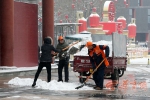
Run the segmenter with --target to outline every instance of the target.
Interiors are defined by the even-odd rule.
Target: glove
[[[61,56],[67,58],[65,57],[69,57],[69,53],[68,52],[64,52]]]
[[[59,58],[59,54],[56,54],[55,57],[55,59]]]

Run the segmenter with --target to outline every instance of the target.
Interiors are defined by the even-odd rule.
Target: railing
[[[138,47],[134,48],[129,48],[127,49],[128,57],[131,58],[138,58],[147,57],[148,55],[148,48],[142,47]]]

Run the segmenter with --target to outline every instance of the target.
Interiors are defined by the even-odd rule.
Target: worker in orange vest
[[[91,63],[93,68],[93,71],[103,60],[103,59],[109,56],[109,47],[105,45],[98,45],[94,44],[90,41],[89,40],[86,44],[86,45],[88,49],[88,54],[90,58]],[[109,66],[109,63],[107,59],[105,59],[105,60],[93,75],[93,80],[95,81],[96,87],[95,85],[94,89],[99,90],[103,90],[104,74],[105,67]],[[104,51],[105,49],[105,53]]]

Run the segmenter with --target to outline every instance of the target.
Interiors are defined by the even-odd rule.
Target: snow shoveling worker
[[[56,47],[57,50],[60,51],[58,57],[59,57],[58,72],[58,82],[62,81],[63,83],[62,72],[62,71],[64,67],[65,78],[65,82],[68,82],[69,80],[69,68],[68,67],[69,63],[70,55],[67,51],[69,49],[62,50],[65,48],[69,46],[65,41],[63,37],[61,36],[59,36],[58,39],[58,45]]]
[[[48,37],[44,38],[44,43],[41,47],[41,53],[42,51],[39,64],[37,71],[35,75],[34,81],[32,85],[33,88],[36,84],[37,78],[38,80],[39,75],[41,72],[44,66],[45,68],[46,66],[47,72],[47,82],[50,82],[51,80],[51,69],[52,57],[51,52],[53,51],[58,53],[59,51],[54,48],[52,44],[51,46],[52,40],[52,38],[50,37]]]
[[[101,65],[93,75],[93,79],[95,82],[96,86],[93,88],[96,90],[103,90],[104,74],[105,67],[109,66],[109,63],[107,59],[106,60],[105,58],[109,56],[109,47],[105,45],[97,45],[92,43],[94,42],[88,41],[86,44],[86,45],[88,49],[88,54],[90,58],[91,63],[93,68],[93,71],[103,60],[104,58],[105,59],[104,61]],[[105,53],[104,51],[105,49]]]

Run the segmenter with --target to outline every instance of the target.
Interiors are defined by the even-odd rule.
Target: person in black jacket
[[[52,39],[50,37],[46,37],[45,39],[44,37],[44,43],[41,48],[42,53],[40,58],[40,62],[36,73],[35,76],[34,81],[32,85],[33,88],[36,84],[37,78],[38,80],[39,75],[43,68],[44,67],[46,67],[47,71],[47,75],[48,73],[47,78],[47,82],[50,82],[51,80],[51,66],[52,58],[51,51],[58,52],[58,50],[57,50],[51,45]]]

